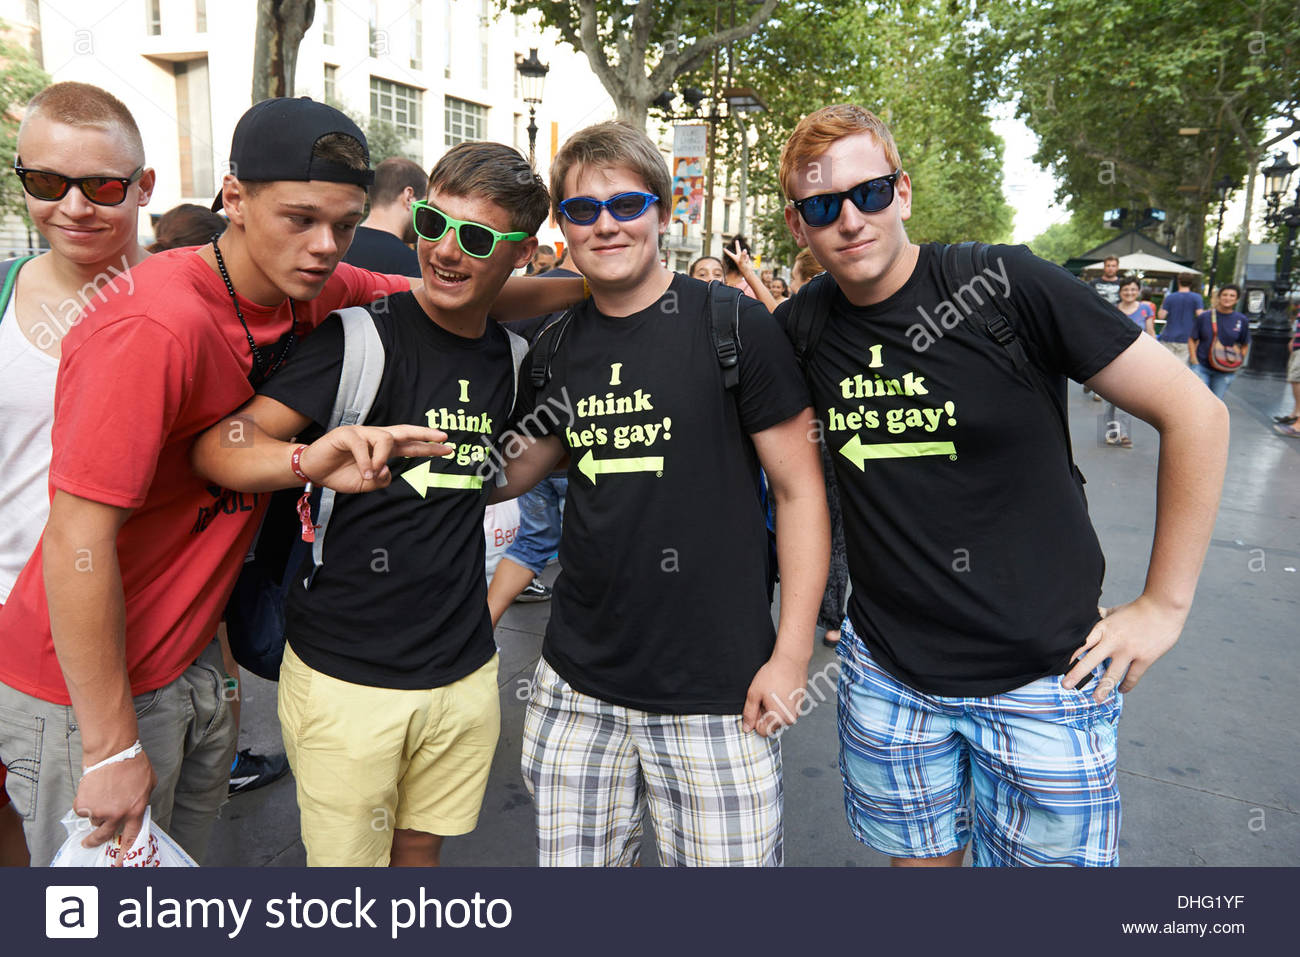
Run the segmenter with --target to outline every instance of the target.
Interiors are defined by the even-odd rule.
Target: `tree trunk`
[[[298,49],[302,39],[314,20],[314,0],[258,0],[252,91],[252,103],[272,97],[293,96]]]
[[[648,114],[648,102],[630,93],[622,93],[614,98],[618,121],[625,123],[638,130],[645,131]]]

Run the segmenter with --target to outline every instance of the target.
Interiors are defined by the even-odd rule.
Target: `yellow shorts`
[[[464,834],[475,828],[500,728],[497,655],[475,672],[447,686],[426,690],[397,690],[352,684],[311,669],[286,645],[279,683],[278,710],[286,752],[296,779],[302,837],[310,866],[388,866],[394,827],[444,836]]]

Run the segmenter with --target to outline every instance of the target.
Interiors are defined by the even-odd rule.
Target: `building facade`
[[[317,0],[314,19],[298,49],[294,93],[337,104],[367,128],[424,166],[431,167],[447,148],[466,140],[486,139],[511,144],[527,156],[529,105],[523,99],[516,63],[534,48],[549,70],[537,116],[536,164],[545,178],[551,157],[568,135],[592,123],[614,118],[614,106],[582,55],[559,41],[557,33],[538,29],[535,20],[501,11],[498,0]],[[257,0],[130,0],[112,5],[93,0],[0,0],[0,15],[11,27],[11,36],[28,45],[54,81],[78,80],[107,88],[127,104],[141,128],[149,164],[159,172],[149,212],[158,215],[180,203],[209,204],[221,185],[234,126],[251,103]],[[669,239],[668,265],[682,268],[700,250],[699,225]],[[719,171],[714,233],[724,232],[733,200],[723,196],[724,175]],[[671,159],[671,129],[651,122],[650,134],[659,137],[666,160]],[[548,221],[540,232],[541,242],[563,242],[556,224]],[[20,224],[10,223],[10,246],[24,233]]]

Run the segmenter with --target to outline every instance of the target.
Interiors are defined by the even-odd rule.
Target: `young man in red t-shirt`
[[[0,614],[0,638],[8,650],[0,664],[0,706],[24,721],[0,723],[0,753],[23,758],[37,779],[37,803],[25,825],[34,863],[47,863],[64,838],[59,821],[70,805],[91,824],[87,846],[99,846],[119,833],[126,846],[136,837],[145,809],[196,858],[202,858],[215,814],[226,796],[235,741],[233,723],[221,694],[223,668],[212,635],[265,507],[266,496],[236,494],[202,482],[189,469],[188,452],[195,436],[247,401],[283,360],[295,337],[310,332],[332,310],[412,287],[411,281],[338,264],[362,215],[371,177],[363,133],[340,112],[303,98],[264,101],[249,110],[236,127],[221,199],[231,225],[215,245],[159,253],[132,270],[136,294],[112,294],[65,337],[52,436],[51,515],[41,542]],[[544,287],[559,308],[575,291],[552,283]],[[76,762],[88,769],[113,758],[88,776],[73,775]]]

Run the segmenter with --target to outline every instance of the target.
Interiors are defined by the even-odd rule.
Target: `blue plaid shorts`
[[[974,837],[973,858],[976,866],[1116,866],[1121,815],[1116,769],[1118,724],[1123,698],[1117,693],[1096,705],[1090,692],[1062,688],[1060,675],[1047,676],[1011,691],[987,697],[930,696],[902,684],[879,667],[846,618],[838,647],[841,664],[838,693],[840,760],[848,822],[857,839],[883,853],[902,858],[939,857],[963,847]]]

